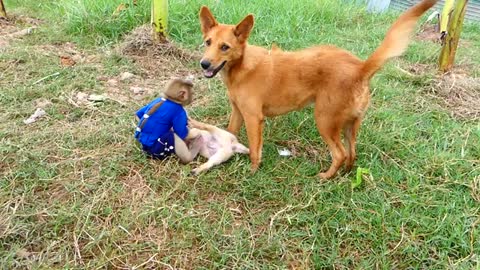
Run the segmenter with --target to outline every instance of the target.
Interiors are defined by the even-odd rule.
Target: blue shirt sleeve
[[[173,129],[176,134],[184,141],[188,134],[187,121],[187,115],[185,110],[184,110],[182,106],[179,111],[173,120]]]

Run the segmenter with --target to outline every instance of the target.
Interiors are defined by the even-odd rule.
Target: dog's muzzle
[[[227,61],[223,61],[219,66],[215,67],[213,67],[209,61],[203,60],[200,63],[201,66],[204,70],[204,76],[207,78],[211,78],[213,77],[223,68]]]

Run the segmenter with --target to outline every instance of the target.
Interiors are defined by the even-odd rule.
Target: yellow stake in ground
[[[167,34],[168,12],[168,0],[152,0],[151,13],[151,20],[153,36],[153,40],[156,42],[162,42],[166,40]]]
[[[4,4],[3,5],[3,0],[0,0],[0,17],[4,17],[6,18],[7,16]]]
[[[442,29],[442,49],[440,54],[439,61],[440,71],[445,72],[449,71],[453,67],[455,56],[457,49],[459,40],[463,25],[464,18],[466,11],[468,0],[456,0],[451,15],[446,16],[447,18],[442,14],[442,22],[447,20],[447,27],[444,33]],[[443,13],[449,14],[446,10],[449,7],[445,6]]]
[[[456,0],[446,0],[443,8],[440,20],[440,32],[442,35],[442,37],[446,34],[448,25],[449,18],[451,13],[453,9],[453,5],[455,1]]]

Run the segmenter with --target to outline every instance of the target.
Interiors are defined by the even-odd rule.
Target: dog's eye
[[[223,51],[227,51],[230,47],[229,46],[224,44],[224,45],[221,46],[221,50]]]
[[[205,41],[205,46],[210,46],[211,44],[211,39],[209,39]]]

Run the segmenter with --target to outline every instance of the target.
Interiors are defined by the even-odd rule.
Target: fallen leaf
[[[16,255],[19,257],[24,258],[28,258],[31,254],[31,253],[27,251],[28,250],[22,248],[22,249],[17,250]]]
[[[141,87],[136,86],[132,86],[131,88],[130,86],[130,90],[136,95],[139,95],[144,93],[145,91],[145,89]]]
[[[61,56],[60,59],[61,65],[65,67],[70,67],[75,65],[77,63],[69,56]]]
[[[103,95],[91,94],[90,94],[87,99],[90,101],[98,102],[103,101],[104,101],[108,98],[107,97]]]
[[[123,3],[119,5],[113,13],[112,15],[113,17],[118,16],[121,12],[127,8],[128,8],[128,4]]]
[[[81,55],[77,54],[75,55],[74,55],[70,58],[76,63],[82,62],[83,59]]]
[[[291,151],[285,148],[281,150],[278,150],[279,155],[282,156],[290,156],[292,155]]]
[[[134,74],[133,74],[129,72],[123,72],[120,76],[120,81],[125,81],[130,79],[134,77]]]
[[[31,34],[36,27],[30,27],[13,33],[11,34],[9,35],[12,37],[21,37],[26,35]]]
[[[31,124],[37,121],[37,120],[47,114],[46,113],[42,108],[37,108],[35,112],[27,119],[23,121],[26,124]]]
[[[117,80],[113,79],[109,79],[107,82],[108,85],[111,86],[117,86],[118,82]]]
[[[363,179],[363,175],[365,174],[369,174],[370,173],[369,169],[365,168],[358,167],[356,173],[356,177],[352,180],[351,185],[352,189],[359,187],[361,184]]]

